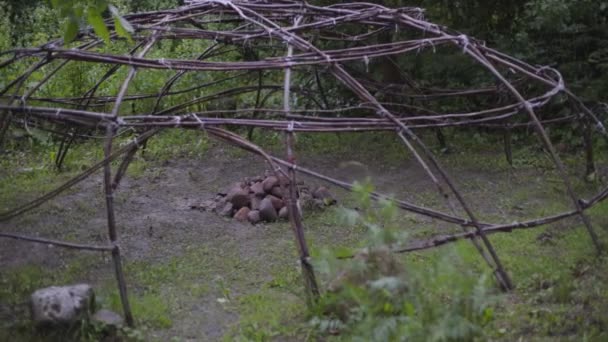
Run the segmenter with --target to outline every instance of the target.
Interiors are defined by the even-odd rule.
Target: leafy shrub
[[[391,252],[391,247],[403,243],[404,236],[395,229],[395,206],[389,202],[381,203],[380,208],[374,208],[369,196],[373,187],[369,185],[357,185],[356,192],[361,211],[344,209],[345,222],[363,227],[368,231],[367,247],[356,253],[354,257],[345,259],[343,251],[324,251],[317,268],[328,277],[328,290],[322,297],[314,309],[312,323],[321,333],[338,335],[338,339],[357,341],[469,341],[483,336],[483,327],[493,319],[491,304],[494,296],[490,294],[485,275],[480,275],[468,270],[456,249],[445,249],[423,264]]]

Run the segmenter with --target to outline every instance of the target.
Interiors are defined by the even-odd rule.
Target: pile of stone
[[[234,184],[225,191],[218,193],[215,198],[193,206],[190,208],[216,212],[222,216],[232,217],[239,221],[255,224],[263,221],[270,222],[288,218],[288,211],[283,193],[282,183],[289,184],[289,179],[285,178],[280,180],[275,176],[267,172],[265,176],[248,178]],[[320,186],[311,190],[300,181],[297,185],[297,205],[300,210],[307,210],[320,209],[336,203],[336,199],[326,187]]]

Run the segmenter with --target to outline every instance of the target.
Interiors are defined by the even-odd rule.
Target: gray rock
[[[262,200],[260,204],[260,207],[259,211],[261,219],[270,222],[276,221],[278,216],[276,210],[273,205],[271,200],[267,197]]]
[[[283,219],[287,219],[289,215],[288,214],[288,208],[285,206],[280,209],[278,214],[279,218]]]
[[[252,224],[256,224],[260,222],[261,221],[260,212],[257,210],[252,210],[248,212],[247,218]]]
[[[219,214],[222,216],[227,217],[232,217],[233,210],[234,208],[232,203],[229,202],[224,205],[224,207],[220,210]]]
[[[283,198],[283,189],[279,186],[275,186],[275,187],[271,189],[270,194],[274,196],[279,198]],[[289,193],[288,191],[287,193]]]
[[[263,185],[261,182],[256,182],[250,188],[255,195],[260,197],[264,197],[265,195],[265,193]]]
[[[228,201],[231,199],[230,197],[232,193],[236,192],[243,189],[243,184],[239,182],[237,182],[232,184],[226,189],[228,190],[224,191],[225,195],[226,196]],[[220,194],[222,194],[222,192],[217,193]]]
[[[31,296],[31,308],[32,318],[36,325],[45,325],[72,324],[88,316],[94,305],[94,292],[91,286],[87,284],[76,284],[78,285],[64,286],[60,287],[56,286],[40,289],[34,292]]]
[[[244,222],[248,220],[248,215],[250,211],[251,210],[247,207],[243,207],[239,209],[234,216],[235,219],[239,221]]]
[[[237,183],[232,184],[225,193],[225,197],[226,196],[228,201],[230,201],[231,198],[230,197],[231,193],[233,193],[243,189],[244,185],[240,182],[235,182]],[[221,192],[217,194],[222,194]]]
[[[252,196],[250,200],[251,204],[250,206],[252,210],[259,210],[262,199],[262,198],[256,196]]]
[[[282,174],[280,174],[279,177],[279,182],[278,184],[282,186],[283,184],[288,185],[292,182],[291,181],[290,178]]]
[[[124,319],[118,314],[112,311],[104,309],[101,309],[94,314],[91,321],[99,323],[105,326],[121,327],[124,323]]]
[[[273,176],[269,176],[262,182],[263,188],[263,189],[266,193],[270,193],[274,187],[278,185],[279,183],[279,181],[277,177]]]
[[[269,195],[265,198],[269,198],[271,201],[273,205],[273,206],[276,210],[280,210],[284,205],[284,201],[277,197],[272,195]]]
[[[242,189],[235,191],[231,192],[228,196],[235,209],[240,209],[240,208],[248,206],[250,202],[250,198],[248,192],[248,191]]]

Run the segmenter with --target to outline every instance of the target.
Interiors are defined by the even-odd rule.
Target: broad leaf
[[[134,28],[133,27],[125,18],[121,16],[117,16],[116,18],[118,19],[122,27],[126,31],[130,33],[132,33],[134,32]]]
[[[96,34],[103,39],[106,43],[110,43],[110,33],[104,22],[102,17],[95,7],[89,7],[87,11],[87,17],[89,24],[91,24]]]
[[[95,0],[93,2],[98,13],[102,13],[107,9],[108,5],[107,1],[105,0]]]
[[[72,15],[68,17],[64,34],[64,43],[68,43],[72,41],[76,38],[78,31],[79,27],[77,19]]]
[[[135,32],[131,24],[119,14],[118,10],[114,5],[109,5],[109,9],[114,19],[115,28],[116,32],[119,36],[128,39],[131,43],[132,41],[130,33]]]

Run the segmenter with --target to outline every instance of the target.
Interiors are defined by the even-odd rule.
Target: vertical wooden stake
[[[583,141],[585,150],[586,160],[586,171],[585,178],[590,181],[594,179],[596,171],[594,159],[593,147],[592,134],[592,130],[590,122],[585,118],[583,121]]]
[[[119,246],[116,244],[117,238],[115,218],[113,196],[111,169],[111,163],[104,164],[104,186],[106,201],[106,206],[109,238],[114,247],[112,251],[112,255],[117,282],[121,301],[126,322],[128,326],[132,327],[134,322],[128,299],[127,289],[123,271]],[[116,125],[110,123],[107,127],[107,133],[104,151],[105,158],[109,158],[112,150],[112,141],[116,131]]]
[[[295,235],[300,257],[300,263],[307,293],[308,303],[310,306],[315,302],[319,295],[319,290],[312,264],[309,261],[310,256],[305,237],[299,209],[297,205],[296,178],[295,170],[293,166],[288,168],[289,180],[289,185],[284,180],[282,185],[284,196],[287,200],[288,215]],[[286,68],[285,71],[283,104],[286,116],[290,110],[290,92],[291,72],[291,68]],[[294,153],[294,134],[292,130],[288,130],[285,135],[285,140],[287,156],[287,161],[293,165],[296,164]],[[293,45],[288,45],[287,57],[291,57],[293,53]],[[293,25],[297,26],[302,17],[297,17]],[[291,125],[295,125],[292,121]]]
[[[512,132],[510,127],[506,125],[503,136],[504,146],[504,150],[506,158],[510,166],[513,166],[512,151]]]
[[[440,149],[442,153],[447,153],[449,150],[445,137],[440,127],[435,130],[436,137],[440,146]]]

